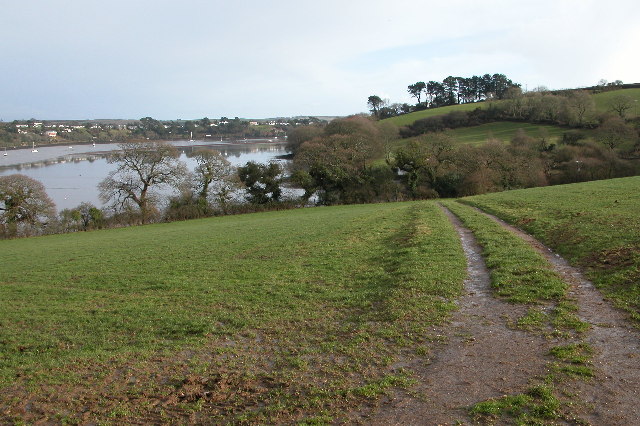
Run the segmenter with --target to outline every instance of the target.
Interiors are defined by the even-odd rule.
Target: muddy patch
[[[528,307],[509,304],[492,297],[489,273],[482,258],[481,251],[470,230],[466,229],[452,213],[443,208],[460,235],[468,266],[468,276],[465,282],[465,294],[458,301],[459,310],[454,314],[452,323],[442,328],[441,332],[447,342],[424,364],[410,366],[412,375],[419,383],[408,392],[397,392],[386,401],[366,420],[367,424],[387,425],[392,424],[454,424],[461,421],[468,422],[468,408],[478,402],[505,395],[525,391],[531,379],[544,374],[549,360],[545,355],[554,342],[539,336],[506,327],[508,319],[522,316]]]
[[[640,331],[632,326],[626,319],[626,314],[616,309],[602,297],[598,290],[582,274],[579,270],[571,266],[564,259],[530,235],[492,215],[487,215],[491,218],[532,245],[537,251],[543,255],[570,286],[569,295],[579,306],[578,314],[581,320],[586,322],[591,326],[584,339],[595,349],[593,362],[596,373],[596,379],[586,382],[567,383],[568,391],[576,392],[584,404],[581,416],[592,424],[613,425],[623,425],[640,424],[640,409],[637,405],[640,401]]]

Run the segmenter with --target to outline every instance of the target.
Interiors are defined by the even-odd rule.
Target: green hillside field
[[[480,108],[486,107],[490,103],[485,102],[471,103],[447,106],[443,107],[423,110],[397,116],[383,120],[392,123],[398,126],[404,126],[409,125],[420,119],[447,114],[453,111],[471,111]]]
[[[41,404],[53,400],[79,414],[87,403],[92,406],[92,418],[101,421],[144,420],[156,424],[168,413],[148,404],[185,391],[193,377],[216,377],[224,383],[211,398],[218,402],[208,412],[207,422],[248,420],[270,423],[293,420],[304,411],[328,416],[340,409],[380,395],[388,386],[400,386],[409,379],[399,371],[388,368],[402,355],[426,356],[438,338],[432,327],[447,320],[466,274],[464,255],[453,227],[434,203],[416,202],[308,209],[236,216],[110,230],[1,241],[0,296],[0,407],[37,394]],[[172,405],[178,420],[196,410],[196,400]],[[132,383],[114,377],[124,373]]]
[[[506,143],[510,141],[521,128],[528,136],[538,139],[544,136],[549,143],[556,143],[561,139],[563,134],[567,129],[559,126],[534,124],[519,122],[511,122],[503,121],[501,122],[489,123],[477,126],[467,127],[455,129],[448,132],[457,143],[463,144],[480,145],[486,142],[490,139],[496,139]]]
[[[451,138],[453,145],[461,145],[465,144],[477,146],[485,143],[492,139],[508,143],[521,128],[528,136],[539,140],[543,135],[549,144],[558,143],[561,139],[563,134],[567,129],[559,126],[534,124],[519,122],[505,122],[499,122],[489,123],[477,126],[467,127],[444,131]],[[398,139],[394,141],[389,145],[389,149],[396,150],[405,146],[412,140],[420,139],[420,136],[410,138]]]
[[[527,231],[556,251],[572,263],[583,268],[596,286],[623,308],[640,324],[640,232],[640,196],[638,192],[640,177],[631,177],[559,186],[502,192],[465,198],[463,201],[495,214],[509,222]]]
[[[640,113],[640,96],[640,88],[633,88],[629,89],[625,89],[609,91],[596,94],[593,96],[596,106],[596,110],[599,112],[606,112],[611,110],[609,104],[612,98],[619,95],[625,95],[630,97],[633,101],[633,105],[627,113],[627,117],[637,117]]]
[[[420,119],[436,116],[443,115],[453,111],[471,111],[477,108],[485,108],[492,103],[489,102],[474,103],[455,105],[438,108],[428,109],[385,119],[385,121],[392,123],[400,127],[409,125]],[[640,89],[623,89],[604,92],[593,95],[597,112],[605,112],[609,111],[609,102],[614,97],[622,94],[630,97],[634,102],[633,107],[627,112],[627,117],[632,117],[640,115]],[[538,126],[541,127],[558,127],[556,126]]]

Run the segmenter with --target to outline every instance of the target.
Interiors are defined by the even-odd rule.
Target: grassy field
[[[533,124],[529,123],[503,122],[496,122],[482,125],[455,129],[448,132],[453,137],[456,142],[463,144],[480,145],[486,142],[491,138],[500,140],[506,143],[510,141],[520,128],[524,130],[527,135],[537,139],[543,136],[551,143],[556,143],[562,136],[566,129],[558,126]]]
[[[599,288],[619,306],[627,310],[640,325],[640,216],[640,196],[638,192],[640,177],[632,177],[558,186],[513,191],[470,197],[463,200],[490,212],[524,229],[557,251],[572,263],[585,269],[588,275]]]
[[[477,126],[448,130],[445,133],[450,136],[454,145],[460,145],[467,144],[476,146],[481,145],[492,139],[496,139],[508,143],[513,137],[519,129],[523,129],[527,135],[536,139],[544,136],[548,143],[557,143],[562,137],[562,133],[567,130],[559,126],[545,125],[539,125],[527,123],[503,122],[495,122]],[[416,137],[398,139],[392,142],[389,148],[393,151],[406,146],[413,140],[420,139],[421,135]]]
[[[0,241],[3,263],[0,273],[0,381],[3,389],[0,406],[16,407],[25,399],[41,410],[35,418],[73,423],[84,410],[92,421],[129,422],[198,421],[200,412],[209,420],[263,422],[330,421],[343,410],[376,399],[390,386],[402,386],[411,380],[400,370],[390,367],[404,356],[419,357],[428,354],[435,340],[433,325],[446,321],[462,288],[466,265],[456,233],[442,212],[431,202],[306,209],[26,239]],[[14,418],[5,414],[4,421],[30,421],[25,413]]]
[[[627,118],[636,117],[640,114],[640,97],[640,88],[635,88],[633,89],[626,89],[610,91],[605,92],[594,95],[594,100],[596,104],[596,110],[600,112],[605,112],[610,111],[609,101],[614,97],[623,94],[633,99],[633,105],[630,110],[626,113]]]
[[[398,126],[404,126],[409,125],[420,119],[434,116],[443,115],[453,111],[471,111],[477,108],[483,108],[490,104],[489,103],[481,102],[479,103],[472,103],[448,106],[424,110],[389,118],[384,120],[392,123]]]
[[[491,103],[483,102],[478,103],[474,103],[455,105],[438,108],[424,110],[389,118],[384,120],[392,123],[398,126],[406,126],[411,124],[420,119],[434,116],[443,115],[453,111],[471,111],[477,108],[485,108]],[[593,95],[597,111],[602,112],[609,111],[609,103],[612,97],[622,94],[629,96],[635,101],[633,107],[627,112],[627,117],[632,117],[640,115],[640,105],[636,105],[640,102],[640,89],[623,89],[621,90],[609,91]],[[559,128],[555,126],[544,126],[526,125],[529,127],[538,127],[549,128],[550,133]]]

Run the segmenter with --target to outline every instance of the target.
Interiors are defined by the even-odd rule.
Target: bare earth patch
[[[447,214],[459,233],[468,264],[468,277],[465,283],[466,294],[458,300],[459,310],[454,314],[452,323],[441,330],[447,342],[430,360],[429,364],[407,365],[418,383],[410,392],[397,392],[385,402],[366,420],[366,424],[416,424],[443,425],[469,421],[468,408],[474,404],[488,399],[525,391],[531,378],[545,374],[549,359],[546,355],[555,342],[541,336],[507,327],[508,320],[524,315],[527,306],[510,304],[492,297],[490,287],[490,278],[479,248],[470,230],[466,229],[456,217],[445,209]]]
[[[568,390],[576,392],[585,405],[580,414],[582,418],[593,424],[602,425],[628,425],[640,423],[640,355],[640,331],[628,322],[624,313],[614,308],[577,269],[571,266],[560,256],[528,234],[510,225],[496,217],[488,215],[503,226],[519,236],[530,244],[547,259],[570,286],[569,295],[575,299],[579,307],[578,314],[581,320],[587,322],[591,326],[585,337],[587,342],[592,345],[595,350],[593,361],[596,372],[595,379],[587,382],[581,381],[567,384]]]

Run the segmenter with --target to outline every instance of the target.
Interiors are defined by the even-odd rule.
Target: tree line
[[[408,86],[407,91],[417,101],[415,105],[401,104],[392,104],[376,95],[368,96],[367,103],[373,115],[379,118],[386,118],[404,113],[431,108],[436,108],[445,106],[483,101],[489,99],[502,99],[510,88],[519,88],[521,84],[515,83],[503,74],[485,74],[481,76],[461,77],[448,76],[440,82],[436,81],[419,81]]]
[[[314,195],[316,204],[330,205],[336,204],[378,202],[464,196],[504,190],[627,176],[640,174],[640,139],[638,131],[618,117],[610,117],[590,136],[579,130],[568,129],[557,144],[550,143],[548,136],[543,132],[533,137],[520,130],[508,144],[490,138],[488,142],[479,146],[459,145],[448,132],[431,130],[416,137],[396,149],[398,129],[388,122],[375,122],[363,117],[353,117],[342,120],[337,120],[323,128],[314,127],[296,129],[289,138],[290,148],[294,154],[292,180],[305,191],[307,199]],[[447,122],[446,116],[440,119]]]

